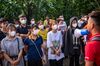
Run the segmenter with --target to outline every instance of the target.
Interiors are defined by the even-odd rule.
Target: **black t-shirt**
[[[0,30],[0,41],[2,41],[2,39],[6,37],[6,34],[4,33]]]
[[[27,26],[25,27],[21,26],[17,28],[17,33],[22,34],[28,34],[28,31],[29,27]]]

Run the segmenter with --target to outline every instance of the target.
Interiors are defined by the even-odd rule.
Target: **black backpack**
[[[96,36],[92,38],[91,41],[100,41],[100,36]]]
[[[100,41],[100,36],[96,36],[92,38],[91,41]],[[97,66],[95,62],[94,61],[94,66]]]

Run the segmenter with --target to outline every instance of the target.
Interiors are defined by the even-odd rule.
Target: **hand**
[[[10,61],[11,65],[12,66],[14,66],[14,61]]]
[[[19,62],[18,58],[17,61],[16,59],[13,63],[15,64],[13,65],[17,65]]]
[[[58,51],[60,50],[56,51],[56,55],[60,56],[60,51]]]

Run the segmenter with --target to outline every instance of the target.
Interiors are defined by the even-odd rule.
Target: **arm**
[[[50,31],[47,35],[47,47],[52,49],[52,50],[56,51],[56,50],[53,46],[51,39],[51,36]]]
[[[85,66],[93,66],[93,62],[91,61],[86,60],[85,63],[86,61]]]
[[[59,50],[57,51],[61,51],[63,41],[62,38],[63,40],[62,34],[60,31],[60,41]]]
[[[23,52],[27,53],[28,49],[28,45],[24,45]]]
[[[94,44],[96,43],[90,42],[86,44],[85,49],[85,61],[86,59],[85,63],[86,61],[85,66],[93,66],[94,65],[95,55],[95,48],[94,47],[95,45]]]
[[[14,61],[14,64],[17,65],[22,58],[23,56],[23,52],[24,46],[23,42],[21,38],[18,38],[19,42],[19,51],[20,49],[17,60]]]
[[[12,60],[6,52],[6,46],[5,48],[4,44],[5,46],[4,41],[3,39],[1,42],[1,50],[3,53],[4,57],[8,62],[12,63]]]
[[[3,54],[5,59],[9,62],[12,63],[13,62],[11,58],[4,52]]]
[[[57,55],[60,55],[62,46],[63,41],[62,38],[63,40],[62,33],[61,32],[59,33],[60,37],[60,43],[59,48],[56,52]]]
[[[19,54],[18,55],[18,59],[14,61],[14,63],[15,65],[19,63],[19,62],[23,56],[23,50],[20,50]]]

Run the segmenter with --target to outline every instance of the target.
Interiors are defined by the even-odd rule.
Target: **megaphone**
[[[89,33],[90,32],[86,29],[75,29],[74,34],[75,37],[79,38],[81,36],[88,35]]]

